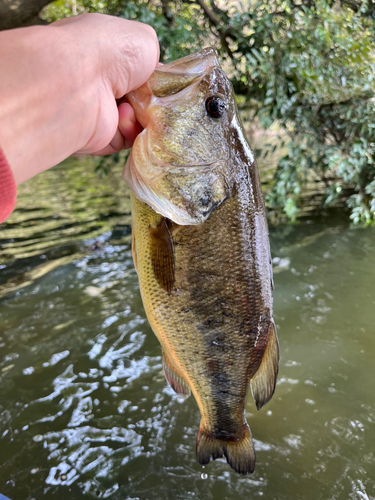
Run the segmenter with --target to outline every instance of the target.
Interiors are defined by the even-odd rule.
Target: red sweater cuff
[[[16,203],[16,198],[17,190],[15,181],[13,175],[12,171],[1,148],[0,149],[0,224],[6,220],[14,210]]]

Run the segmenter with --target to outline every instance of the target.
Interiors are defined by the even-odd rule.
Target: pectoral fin
[[[188,385],[178,372],[178,371],[167,355],[163,350],[162,359],[162,363],[165,376],[169,384],[174,391],[178,394],[182,395],[186,397],[190,396],[191,392]]]
[[[135,269],[138,275],[137,264],[137,258],[136,249],[135,232],[133,226],[132,229],[132,254],[133,262]]]
[[[252,394],[258,410],[271,399],[275,389],[278,371],[279,353],[278,341],[274,322],[272,321],[269,329],[267,346],[264,352],[261,364],[255,374],[250,381],[250,386]]]
[[[150,248],[152,265],[155,277],[160,286],[169,293],[171,292],[175,279],[175,266],[173,240],[168,227],[166,219],[164,217],[156,228],[149,227],[150,243]]]

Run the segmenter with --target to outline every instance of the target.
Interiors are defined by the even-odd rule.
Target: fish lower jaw
[[[138,200],[148,205],[157,213],[177,224],[182,226],[193,225],[199,225],[203,224],[210,214],[211,210],[207,211],[207,213],[193,215],[184,209],[177,206],[170,201],[161,193],[148,186],[142,182],[131,180],[128,178],[125,179],[133,194]]]

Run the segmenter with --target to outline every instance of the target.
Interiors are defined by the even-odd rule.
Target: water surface
[[[145,318],[131,257],[129,196],[117,173],[99,181],[89,164],[83,170],[81,160],[61,166],[26,184],[20,192],[18,209],[0,232],[0,492],[13,500],[102,498],[137,500],[171,499],[232,500],[258,498],[285,500],[370,500],[375,498],[375,325],[375,230],[352,229],[342,220],[306,220],[297,226],[271,227],[271,245],[275,271],[275,318],[280,339],[281,357],[279,380],[273,400],[258,412],[249,398],[247,412],[258,456],[255,474],[245,477],[237,476],[223,460],[201,467],[195,460],[195,441],[200,415],[193,397],[183,402],[167,385],[161,367],[161,349]]]

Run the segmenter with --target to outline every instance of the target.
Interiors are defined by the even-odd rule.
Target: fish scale
[[[145,128],[128,163],[125,176],[132,190],[133,256],[138,275],[142,298],[148,320],[163,349],[163,366],[167,379],[175,391],[186,396],[192,393],[199,407],[201,418],[196,447],[198,461],[203,465],[214,459],[225,456],[230,466],[241,475],[254,471],[255,453],[245,414],[246,397],[250,387],[258,409],[271,398],[275,388],[278,366],[278,343],[272,315],[272,275],[267,224],[256,164],[243,132],[238,116],[232,89],[212,50],[207,50],[161,67],[152,82],[129,96],[137,117]],[[179,122],[183,128],[186,120],[185,112],[190,89],[196,93],[192,102],[203,101],[192,111],[192,118],[205,127],[204,137],[220,138],[221,143],[212,154],[212,166],[189,167],[181,171],[181,162],[198,157],[191,149],[194,140],[191,134],[185,150],[181,136],[185,129],[179,130],[178,160],[175,167],[165,164],[165,158],[174,156],[168,131]],[[204,105],[207,96],[215,96],[219,88],[221,93],[223,116],[221,121],[207,117]],[[179,93],[176,71],[181,67],[187,74],[205,59],[206,64],[204,72],[191,78],[178,78],[183,87]],[[206,158],[210,147],[197,139],[199,157]],[[147,169],[153,172],[161,171],[154,185],[147,176]],[[160,152],[160,160],[147,156],[147,151]],[[159,137],[157,133],[158,120],[167,120],[159,126],[163,133]],[[163,99],[157,98],[158,86],[162,84]],[[173,93],[168,97],[168,77]],[[190,131],[195,123],[187,123],[185,128]],[[167,103],[168,113],[162,112]]]

